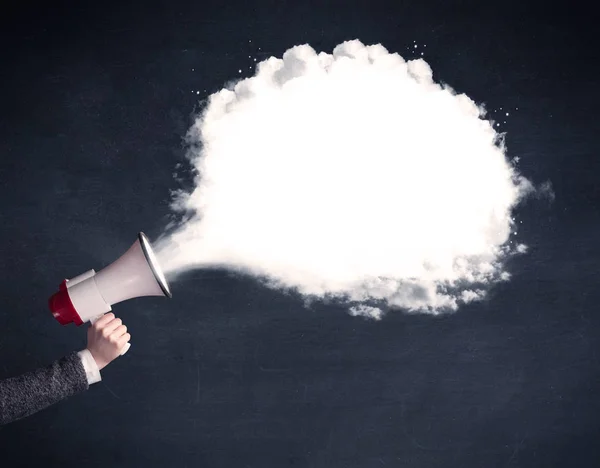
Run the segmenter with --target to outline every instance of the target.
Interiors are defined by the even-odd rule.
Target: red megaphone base
[[[67,291],[67,281],[65,280],[59,285],[59,291],[52,295],[49,299],[49,307],[55,319],[62,325],[66,325],[73,322],[78,326],[82,325],[83,321],[75,309]]]

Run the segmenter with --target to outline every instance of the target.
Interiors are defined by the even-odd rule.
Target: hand
[[[115,317],[114,313],[108,313],[102,317],[93,325],[88,328],[88,344],[87,349],[90,351],[100,370],[119,356],[123,347],[130,341],[131,337],[127,331],[127,327],[123,325],[121,319]]]

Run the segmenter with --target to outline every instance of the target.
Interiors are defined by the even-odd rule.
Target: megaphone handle
[[[122,356],[130,349],[131,345],[130,343],[126,343],[123,347],[120,354]],[[104,314],[100,314],[102,315],[99,315],[90,319],[90,322],[92,325],[100,319]]]
[[[90,319],[90,323],[93,325],[102,317],[103,317],[104,314],[102,314],[95,317],[93,317]]]
[[[131,345],[130,343],[126,343],[122,349],[121,352],[121,356],[122,356],[130,349]]]

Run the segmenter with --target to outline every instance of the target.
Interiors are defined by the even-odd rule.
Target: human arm
[[[78,353],[71,353],[48,366],[14,377],[0,381],[0,425],[9,423],[35,413],[69,397],[87,390],[89,385],[101,380],[100,370],[120,355],[120,351],[130,338],[125,326],[111,313],[104,316],[88,329],[88,347]]]

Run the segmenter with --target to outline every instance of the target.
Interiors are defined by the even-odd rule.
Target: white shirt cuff
[[[85,371],[88,382],[88,385],[101,381],[100,371],[91,353],[87,348],[77,353],[80,357]]]

